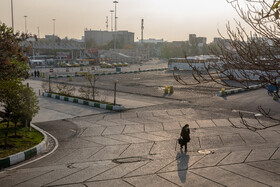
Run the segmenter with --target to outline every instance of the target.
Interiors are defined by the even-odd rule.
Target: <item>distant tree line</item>
[[[197,42],[193,41],[187,41],[183,42],[172,43],[174,42],[167,43],[164,43],[161,47],[161,54],[162,58],[173,58],[177,57],[179,58],[183,58],[187,56],[193,56],[204,55],[208,55],[213,54],[211,50],[209,49],[213,48],[218,49],[218,45],[215,43],[208,44],[204,44],[201,46],[199,46]]]

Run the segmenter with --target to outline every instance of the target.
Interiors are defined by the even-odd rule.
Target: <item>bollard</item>
[[[224,98],[226,95],[225,88],[222,88],[221,93],[221,94]]]
[[[164,93],[167,94],[168,94],[168,86],[165,86]]]
[[[170,86],[170,94],[173,94],[174,92],[173,86]]]
[[[279,99],[278,95],[276,91],[274,91],[273,94],[273,100],[277,101]]]
[[[41,95],[40,92],[40,88],[39,91],[39,97]]]
[[[72,76],[70,74],[69,78],[69,82],[73,81],[72,80]]]

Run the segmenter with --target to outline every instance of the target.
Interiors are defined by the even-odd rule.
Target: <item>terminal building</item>
[[[121,41],[124,45],[129,45],[127,44],[133,45],[134,43],[134,33],[126,31],[121,31],[113,32],[107,31],[89,30],[85,30],[84,34],[84,38],[85,42],[87,42],[91,40],[97,45],[106,45],[112,41],[114,39],[115,34],[117,38],[117,41]]]

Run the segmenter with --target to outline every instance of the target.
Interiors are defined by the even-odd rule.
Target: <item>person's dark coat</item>
[[[186,145],[190,140],[190,132],[189,125],[188,124],[184,126],[181,131],[181,134],[180,134],[183,140],[182,143],[182,145]]]

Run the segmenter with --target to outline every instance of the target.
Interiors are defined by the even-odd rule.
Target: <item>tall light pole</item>
[[[25,33],[27,33],[27,16],[26,15],[24,16],[25,20]]]
[[[14,25],[13,12],[13,0],[11,0],[11,12],[12,24],[13,34],[14,32]]]
[[[113,2],[115,5],[115,31],[117,31],[117,13],[116,6],[118,2],[119,1],[113,1]]]
[[[114,83],[114,105],[116,105],[116,96],[117,88],[116,90],[117,86],[118,80],[115,80]]]
[[[41,28],[37,27],[38,31],[38,39],[40,39],[40,29]]]
[[[119,1],[113,1],[113,2],[115,5],[115,26],[114,41],[114,50],[116,50],[116,46],[117,34],[117,13],[116,6],[118,2]]]
[[[141,22],[141,43],[143,46],[143,37],[144,23],[144,19],[142,19]]]
[[[53,36],[55,36],[55,23],[56,19],[52,19],[53,21]]]
[[[110,10],[111,14],[111,32],[113,32],[113,14],[114,10]]]

